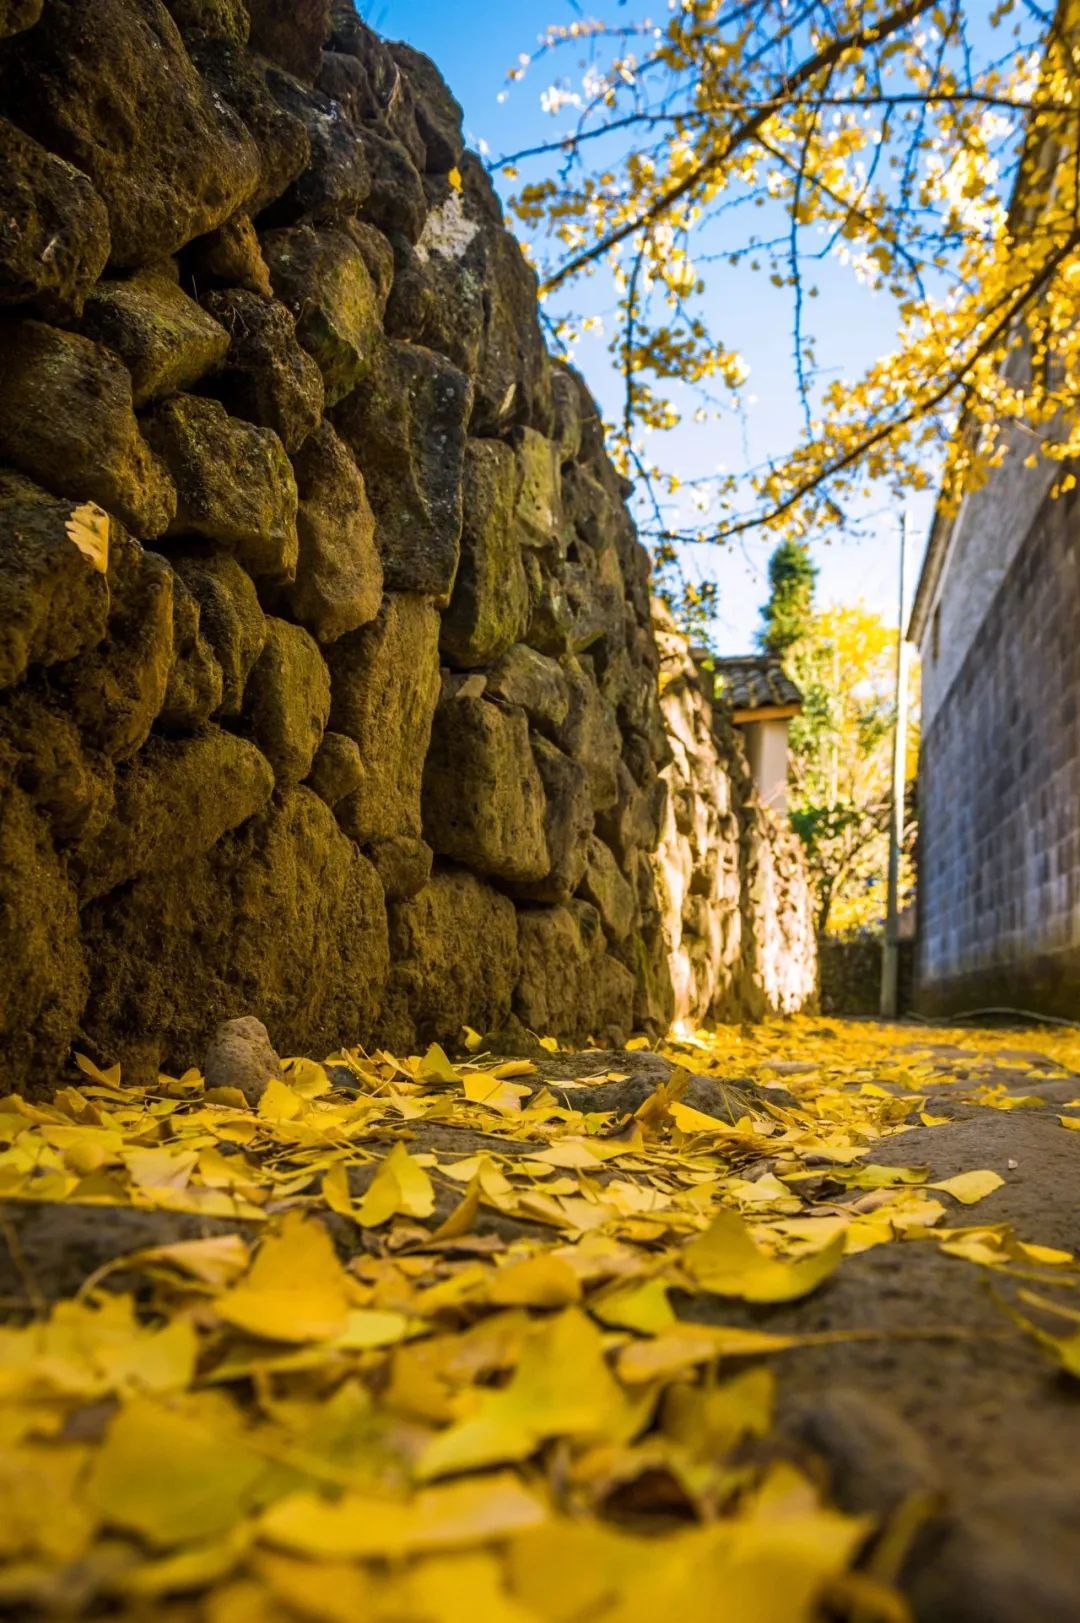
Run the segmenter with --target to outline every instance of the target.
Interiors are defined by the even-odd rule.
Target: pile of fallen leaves
[[[610,1055],[611,1070],[549,1082],[534,1061],[349,1054],[289,1062],[253,1110],[235,1090],[206,1088],[197,1072],[138,1088],[83,1061],[83,1080],[43,1104],[0,1099],[0,1201],[140,1209],[185,1232],[98,1267],[74,1298],[51,1303],[17,1255],[25,1292],[0,1329],[0,1605],[15,1612],[239,1623],[529,1623],[657,1623],[658,1619],[783,1623],[825,1615],[895,1623],[907,1614],[873,1555],[885,1529],[824,1504],[815,1482],[770,1444],[777,1355],[801,1338],[722,1322],[716,1302],[785,1303],[817,1290],[853,1251],[919,1240],[991,1269],[1063,1278],[1076,1272],[1072,1257],[997,1227],[955,1221],[1002,1182],[998,1173],[977,1169],[931,1184],[924,1168],[874,1165],[874,1146],[916,1125],[935,1126],[926,1097],[948,1085],[990,1110],[1026,1103],[994,1082],[994,1038],[984,1039],[985,1075],[924,1057],[912,1032],[801,1021],[674,1041],[662,1050],[674,1067],[629,1111],[609,1104],[637,1056]],[[1036,1335],[1065,1366],[1080,1374],[1080,1332]],[[1075,1037],[1031,1039],[1067,1073],[1080,1058]],[[1076,1099],[1061,1124],[1080,1127]]]

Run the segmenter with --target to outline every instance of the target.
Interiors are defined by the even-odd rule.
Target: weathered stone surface
[[[202,1074],[207,1088],[234,1088],[239,1090],[252,1107],[257,1106],[270,1081],[283,1079],[283,1071],[280,1058],[272,1046],[265,1025],[255,1017],[247,1016],[222,1022],[213,1034],[202,1062]]]
[[[429,173],[444,174],[460,162],[464,150],[461,136],[462,110],[443,80],[435,64],[423,53],[402,42],[392,42],[389,47],[393,59],[407,75],[415,96],[415,119],[425,150],[425,167]]]
[[[222,285],[254,293],[268,299],[272,294],[272,288],[256,230],[249,213],[240,213],[189,245],[183,256],[185,268],[195,286],[204,289]]]
[[[203,552],[172,558],[175,571],[199,604],[200,614],[199,628],[222,669],[223,685],[220,712],[224,718],[240,715],[247,679],[263,648],[266,636],[266,624],[252,580],[229,553],[208,549]]]
[[[404,901],[416,895],[427,884],[432,872],[433,854],[431,848],[422,840],[404,836],[373,840],[365,846],[365,852],[378,874],[388,901]]]
[[[131,381],[124,365],[106,349],[88,339],[29,319],[0,331],[0,456],[54,492],[79,502],[96,501],[142,538],[154,538],[166,530],[176,508],[176,493],[168,473],[143,439],[133,411]]]
[[[437,853],[494,878],[525,883],[545,878],[551,866],[544,829],[545,791],[531,751],[526,717],[522,711],[503,709],[482,698],[455,697],[441,703],[437,712],[423,778],[424,835]]]
[[[609,1042],[624,1041],[632,1026],[634,983],[630,972],[603,951],[603,936],[597,912],[586,903],[575,902],[563,907],[521,910],[518,917],[521,975],[514,993],[513,1010],[527,1027],[540,1035],[555,1035],[578,1041],[591,1037]]]
[[[48,819],[54,839],[61,844],[95,837],[110,815],[114,801],[112,764],[106,756],[87,748],[70,718],[58,704],[24,686],[4,696],[0,708],[0,775],[24,791]]]
[[[322,74],[325,80],[329,61],[332,76],[340,81],[348,71],[350,109],[355,119],[399,141],[417,166],[423,167],[426,154],[424,143],[417,127],[414,88],[410,78],[398,65],[392,46],[362,20],[351,0],[332,0],[331,52],[324,54]]]
[[[294,314],[299,341],[321,370],[327,407],[337,404],[355,387],[369,368],[377,344],[381,342],[381,323],[376,290],[361,250],[346,231],[327,227],[300,226],[268,233],[263,239],[263,248],[275,293]]]
[[[338,640],[327,651],[332,683],[331,728],[353,739],[359,747],[364,769],[364,784],[335,808],[344,827],[360,843],[402,834],[419,837],[421,777],[439,691],[438,612],[421,598],[390,593],[373,623]]]
[[[597,909],[606,934],[612,942],[619,943],[628,938],[638,913],[634,888],[621,870],[615,856],[607,845],[595,835],[588,840],[587,866],[579,888],[579,895]]]
[[[108,1053],[138,1052],[150,1033],[156,1061],[181,1069],[200,1060],[206,1034],[222,1018],[258,1010],[276,1047],[325,1056],[338,1047],[369,1041],[387,977],[387,944],[384,896],[375,872],[337,825],[329,808],[309,790],[292,790],[196,860],[138,880],[84,910],[85,943],[92,968],[92,990],[84,1023],[95,1041]]]
[[[117,354],[131,373],[133,402],[137,408],[160,396],[189,388],[222,363],[230,343],[226,331],[191,299],[167,275],[147,269],[126,280],[112,280],[99,283],[86,302],[82,324],[84,332]]]
[[[270,763],[279,788],[293,786],[307,777],[325,731],[330,709],[330,676],[315,641],[303,628],[275,618],[267,618],[266,644],[247,681],[244,715],[251,734]]]
[[[524,640],[538,651],[553,657],[565,654],[568,650],[574,622],[574,612],[568,598],[564,579],[543,561],[538,552],[526,551],[524,558],[530,601],[530,616]]]
[[[388,589],[424,593],[443,603],[449,598],[457,571],[462,523],[462,469],[471,389],[467,378],[435,353],[412,344],[388,343],[378,349],[368,380],[336,408],[335,425],[358,459],[376,518],[378,543]]]
[[[187,45],[207,39],[224,40],[239,48],[247,44],[250,32],[250,19],[246,0],[164,0]]]
[[[16,682],[31,664],[53,664],[74,656],[100,642],[105,635],[110,596],[105,575],[76,543],[85,526],[93,537],[102,536],[106,547],[112,526],[106,514],[93,506],[54,498],[26,478],[0,471],[0,689]]]
[[[400,141],[367,126],[359,126],[356,132],[365,155],[370,176],[370,190],[363,207],[363,215],[385,234],[402,237],[406,242],[415,242],[420,238],[427,212],[427,201],[422,180],[407,149]]]
[[[267,76],[267,86],[281,108],[299,122],[307,137],[311,159],[273,207],[272,223],[289,223],[301,220],[331,223],[359,213],[370,192],[372,181],[364,146],[341,104],[316,90],[305,87],[287,73],[272,69]]]
[[[254,141],[230,107],[214,97],[200,79],[161,0],[141,0],[136,7],[123,0],[96,0],[91,11],[79,0],[50,0],[46,25],[27,35],[3,66],[4,105],[27,131],[87,175],[108,208],[114,265],[129,266],[149,264],[226,219],[251,196],[259,180],[259,155]]]
[[[298,342],[293,316],[282,303],[236,288],[209,292],[202,303],[227,334],[227,351],[223,369],[215,381],[215,392],[231,414],[276,432],[287,452],[297,452],[321,420],[324,401],[323,383],[318,367]]]
[[[528,590],[514,518],[518,473],[513,452],[499,441],[469,439],[465,447],[461,556],[451,601],[441,623],[440,650],[451,665],[468,668],[491,664],[525,633],[529,614]]]
[[[110,248],[108,213],[86,176],[4,119],[0,119],[0,144],[5,158],[0,168],[0,305],[34,302],[45,316],[79,316],[86,293],[107,264]]]
[[[115,812],[91,847],[82,849],[78,865],[80,894],[85,901],[102,895],[139,875],[183,865],[210,849],[222,835],[255,814],[268,802],[274,786],[274,773],[255,745],[213,726],[184,739],[153,738],[117,775]]]
[[[210,643],[200,632],[200,603],[175,571],[172,583],[173,615],[173,657],[163,704],[158,720],[165,730],[183,732],[197,729],[222,706],[224,691],[223,671]]]
[[[0,0],[0,39],[32,27],[38,21],[42,11],[44,0]]]
[[[557,740],[566,753],[583,764],[588,774],[594,811],[602,812],[614,805],[618,797],[618,770],[622,741],[614,710],[600,694],[589,670],[578,660],[568,660],[564,667],[570,694],[569,711]]]
[[[363,764],[358,745],[345,735],[328,730],[324,733],[306,784],[329,805],[333,806],[360,787],[364,776]]]
[[[214,38],[191,46],[192,58],[209,89],[239,117],[257,147],[259,158],[259,179],[252,193],[244,201],[244,210],[254,218],[284,194],[308,168],[311,158],[311,139],[304,121],[274,95],[268,86],[264,64],[228,42]]]
[[[521,643],[514,643],[487,674],[486,691],[490,697],[524,709],[533,727],[545,736],[556,740],[569,715],[570,705],[570,686],[563,668],[554,660]]]
[[[434,874],[430,883],[410,902],[390,909],[392,969],[385,1009],[379,1024],[379,1039],[402,1053],[435,1041],[456,1043],[466,1023],[484,1030],[501,1026],[506,1021],[519,968],[516,915],[512,902],[464,870],[447,869]]]
[[[482,437],[502,435],[518,423],[544,428],[551,419],[549,369],[536,314],[536,280],[514,239],[502,229],[500,212],[483,170],[467,154],[461,165],[465,183],[462,192],[440,178],[427,182],[429,210],[413,250],[399,247],[398,273],[387,312],[387,329],[391,336],[422,343],[443,354],[475,380],[471,432]]]
[[[106,641],[88,653],[52,667],[49,684],[61,694],[74,720],[91,745],[117,761],[128,759],[142,747],[165,702],[173,659],[173,572],[163,558],[120,536],[111,548],[108,578],[111,600]]]
[[[147,421],[146,434],[175,480],[178,498],[176,517],[170,527],[170,534],[199,536],[228,547],[254,577],[271,582],[287,583],[294,578],[298,553],[296,482],[284,448],[274,431],[257,427],[230,416],[219,402],[190,395],[175,395],[158,406]]]
[[[269,60],[302,78],[314,79],[318,72],[322,49],[330,34],[330,0],[245,0],[250,14],[252,47]]]
[[[552,437],[557,446],[564,475],[570,471],[568,467],[580,453],[582,442],[581,409],[581,394],[578,380],[572,369],[563,363],[553,363],[551,370],[551,387],[553,420]]]
[[[515,431],[513,443],[518,466],[518,494],[517,515],[523,545],[559,548],[562,523],[558,450],[555,444],[537,431],[526,427]]]
[[[299,550],[296,578],[286,597],[291,615],[309,629],[320,643],[330,643],[376,618],[382,600],[383,568],[375,543],[375,523],[362,477],[349,451],[328,423],[324,423],[309,439],[294,464],[299,494],[298,526]]]
[[[46,825],[21,790],[11,787],[0,793],[0,1052],[4,1057],[4,1089],[44,1093],[51,1091],[63,1068],[86,997],[87,985],[86,961],[80,941],[75,893],[54,851]]]
[[[545,794],[544,830],[550,865],[548,873],[539,881],[521,888],[521,894],[533,900],[556,903],[568,901],[577,889],[586,871],[589,835],[594,824],[588,775],[583,766],[571,759],[542,736],[533,736],[531,740],[533,756]]]

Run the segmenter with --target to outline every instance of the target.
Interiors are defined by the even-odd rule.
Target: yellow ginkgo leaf
[[[287,1342],[304,1342],[332,1338],[344,1333],[349,1303],[348,1280],[336,1256],[330,1237],[321,1223],[294,1211],[284,1217],[280,1231],[265,1238],[246,1277],[216,1299],[216,1310],[222,1319],[255,1336]]]
[[[402,1144],[397,1143],[380,1166],[356,1210],[356,1220],[364,1227],[377,1227],[399,1213],[419,1218],[430,1217],[435,1205],[434,1187],[426,1171],[410,1156]]]
[[[814,1290],[834,1271],[844,1253],[844,1236],[839,1233],[817,1252],[790,1260],[773,1257],[758,1247],[745,1224],[734,1212],[721,1211],[706,1231],[682,1250],[680,1261],[695,1285],[711,1293],[760,1302],[778,1302],[799,1299]]]
[[[963,1204],[973,1204],[1003,1186],[1005,1180],[998,1174],[990,1170],[976,1170],[959,1174],[927,1186],[948,1194]]]
[[[530,1306],[540,1308],[566,1307],[581,1300],[582,1291],[578,1277],[566,1261],[551,1255],[540,1254],[499,1268],[488,1286],[488,1298],[491,1303],[502,1306]]]

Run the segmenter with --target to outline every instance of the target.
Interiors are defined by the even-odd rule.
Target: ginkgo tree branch
[[[1025,285],[966,357],[929,395],[914,402],[907,410],[883,423],[816,472],[813,477],[798,484],[782,499],[765,511],[719,526],[714,539],[721,541],[748,530],[774,523],[806,499],[811,493],[866,457],[870,451],[914,422],[929,415],[951,395],[965,386],[976,363],[994,350],[1031,304],[1045,289],[1068,258],[1080,248],[1080,230],[1074,229],[1045,263],[1038,274]]]
[[[840,62],[849,53],[873,46],[901,31],[920,16],[936,8],[940,0],[909,0],[879,21],[830,40],[783,80],[772,97],[767,98],[733,129],[718,151],[706,158],[635,217],[612,230],[556,270],[542,286],[543,293],[551,292],[590,264],[603,256],[639,231],[663,218],[674,206],[725,165],[744,146],[753,141],[760,129],[804,87]]]

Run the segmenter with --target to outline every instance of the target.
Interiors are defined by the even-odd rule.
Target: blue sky
[[[407,40],[434,58],[464,109],[467,136],[474,147],[483,140],[494,156],[560,133],[560,124],[540,110],[539,97],[548,80],[541,72],[508,89],[506,74],[521,52],[531,49],[545,25],[579,16],[567,0],[454,0],[368,0],[363,13],[383,34]],[[749,448],[755,461],[769,451],[782,451],[797,437],[799,416],[793,389],[788,305],[763,275],[726,268],[714,270],[709,294],[716,326],[729,344],[741,351],[752,370],[748,390],[753,398],[744,423],[734,417],[703,428],[688,426],[662,438],[664,462],[683,478],[714,468],[718,462],[739,466]],[[823,603],[862,601],[892,621],[896,615],[898,514],[888,509],[867,521],[863,539],[843,539],[814,547],[819,570],[818,596]],[[823,277],[816,313],[822,363],[844,376],[853,376],[891,341],[889,305],[837,273]],[[688,566],[719,581],[721,599],[715,630],[717,645],[727,653],[751,647],[765,594],[769,542],[749,537],[730,547],[693,548]],[[575,357],[602,404],[611,408],[617,383],[602,338],[585,341]],[[921,553],[930,512],[926,497],[911,508],[915,558]],[[581,11],[626,16],[615,0],[586,0]],[[635,0],[631,15],[646,9]]]

